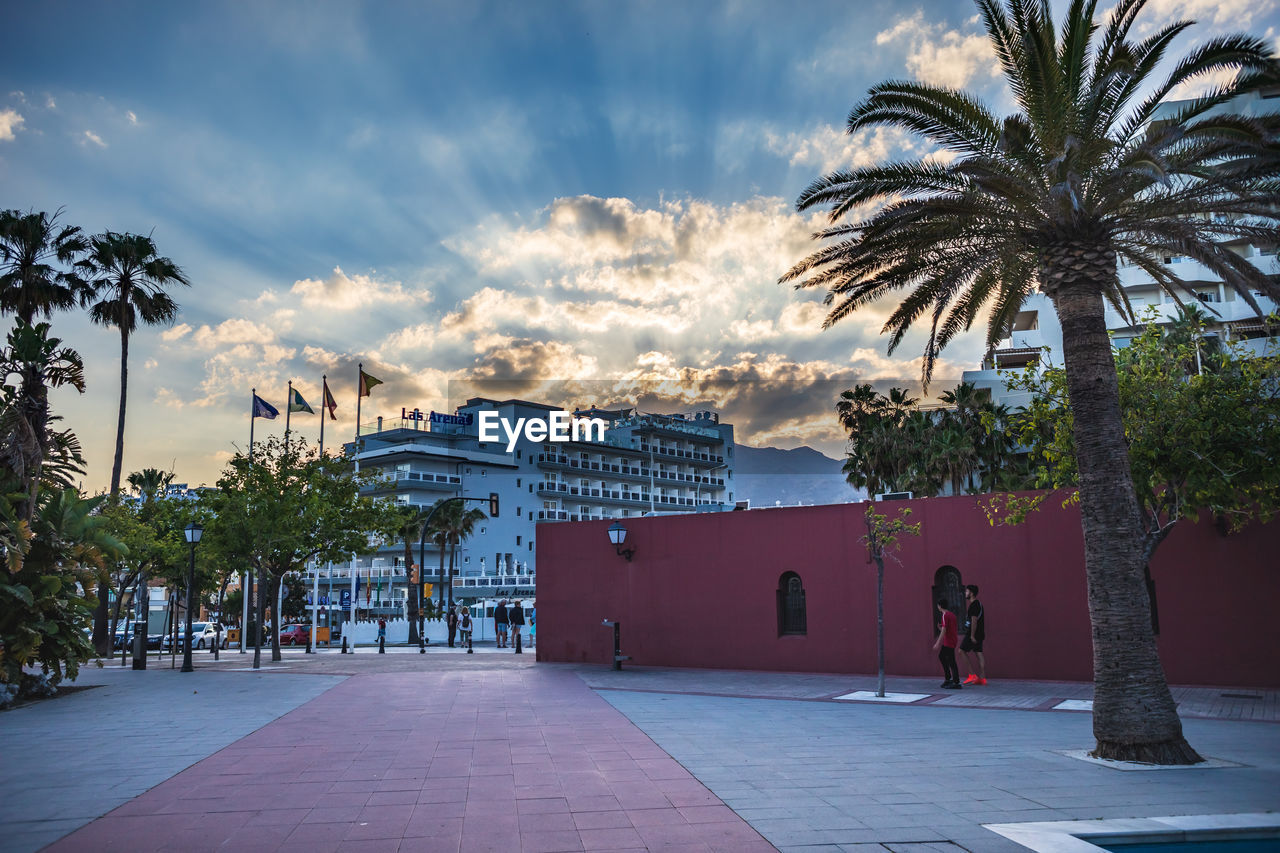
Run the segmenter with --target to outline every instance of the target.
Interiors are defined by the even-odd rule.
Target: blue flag
[[[253,398],[252,414],[251,417],[256,418],[274,419],[278,417],[279,413],[277,409],[254,393]]]

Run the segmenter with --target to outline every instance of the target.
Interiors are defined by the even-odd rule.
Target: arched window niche
[[[940,619],[936,607],[936,602],[940,599],[945,600],[949,609],[957,615],[957,624],[963,626],[966,610],[964,596],[964,589],[960,571],[955,566],[945,565],[936,570],[929,603],[930,618],[928,624],[931,635],[936,636]]]
[[[776,593],[779,636],[802,636],[807,634],[807,623],[805,599],[805,593],[800,576],[794,572],[787,571],[780,576]]]

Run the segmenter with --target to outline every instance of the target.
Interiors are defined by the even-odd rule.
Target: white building
[[[1050,347],[1049,359],[1059,367],[1063,364],[1062,330],[1049,297],[1037,292],[1025,301],[1015,319],[1011,336],[998,344],[984,360],[982,369],[964,372],[963,380],[991,390],[995,401],[1015,408],[1027,402],[1028,394],[1005,390],[1005,378],[1041,360],[1043,347]],[[1277,311],[1277,304],[1257,291],[1253,295],[1262,311],[1261,316],[1233,289],[1202,265],[1184,256],[1166,256],[1161,260],[1194,291],[1200,307],[1212,322],[1211,334],[1221,335],[1259,353],[1280,346],[1280,339],[1269,335],[1262,318]],[[1150,308],[1154,308],[1161,323],[1177,317],[1179,303],[1157,285],[1154,279],[1140,267],[1121,265],[1118,271],[1120,283],[1139,321]],[[1224,241],[1224,247],[1247,259],[1269,276],[1280,276],[1280,261],[1275,243],[1257,243],[1246,240]],[[1218,111],[1247,115],[1262,115],[1280,111],[1280,88],[1273,93],[1244,95]],[[1140,330],[1107,304],[1105,318],[1116,345],[1125,346]],[[1155,121],[1175,113],[1186,101],[1166,103],[1157,111]],[[1185,304],[1189,297],[1180,295]]]
[[[454,564],[441,570],[441,550],[428,540],[424,551],[414,541],[411,560],[424,563],[421,582],[433,584],[433,599],[439,601],[441,582],[451,583],[453,600],[498,597],[529,597],[535,594],[537,527],[543,523],[633,517],[652,512],[693,512],[730,508],[733,503],[733,428],[711,412],[663,415],[641,413],[632,409],[575,411],[573,417],[602,419],[603,440],[532,440],[523,432],[512,441],[499,429],[499,440],[482,440],[481,425],[498,417],[509,425],[568,414],[563,408],[528,401],[473,398],[451,415],[403,408],[398,416],[360,425],[360,448],[349,442],[344,449],[366,475],[373,470],[382,476],[364,493],[426,510],[443,497],[499,497],[499,515],[479,522],[472,536],[458,547]],[[389,543],[346,564],[319,568],[320,597],[330,624],[338,620],[346,589],[349,602],[353,573],[361,579],[357,603],[359,614],[392,616],[405,613],[409,593],[403,543]],[[486,502],[466,504],[488,513]]]

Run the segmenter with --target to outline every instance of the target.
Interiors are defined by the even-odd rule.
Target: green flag
[[[315,413],[296,388],[290,388],[288,411],[293,412],[305,412],[311,414]]]

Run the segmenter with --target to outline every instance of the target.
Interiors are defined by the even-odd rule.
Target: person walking
[[[521,600],[517,599],[513,603],[509,609],[508,614],[513,644],[516,650],[520,651],[522,647],[522,640],[521,633],[525,623],[525,619]]]
[[[452,648],[455,647],[455,638],[459,623],[459,618],[456,606],[450,606],[446,617],[447,637],[448,647]]]
[[[459,617],[458,626],[460,633],[461,647],[470,647],[473,627],[469,607],[463,606]]]
[[[498,649],[507,647],[507,637],[509,621],[507,606],[507,600],[502,598],[494,611],[495,631]]]
[[[948,608],[945,599],[939,599],[936,604],[940,615],[939,632],[933,647],[938,653],[939,660],[944,670],[944,681],[940,686],[945,689],[961,689],[955,652],[958,643],[957,618]]]
[[[966,619],[966,633],[960,647],[964,655],[969,673],[963,683],[970,685],[986,685],[984,649],[985,629],[985,616],[983,606],[979,600],[979,587],[973,583],[965,586],[965,596],[967,604]],[[976,655],[977,667],[974,660]]]
[[[530,647],[535,647],[536,643],[536,607],[531,607],[529,614],[529,643]]]

